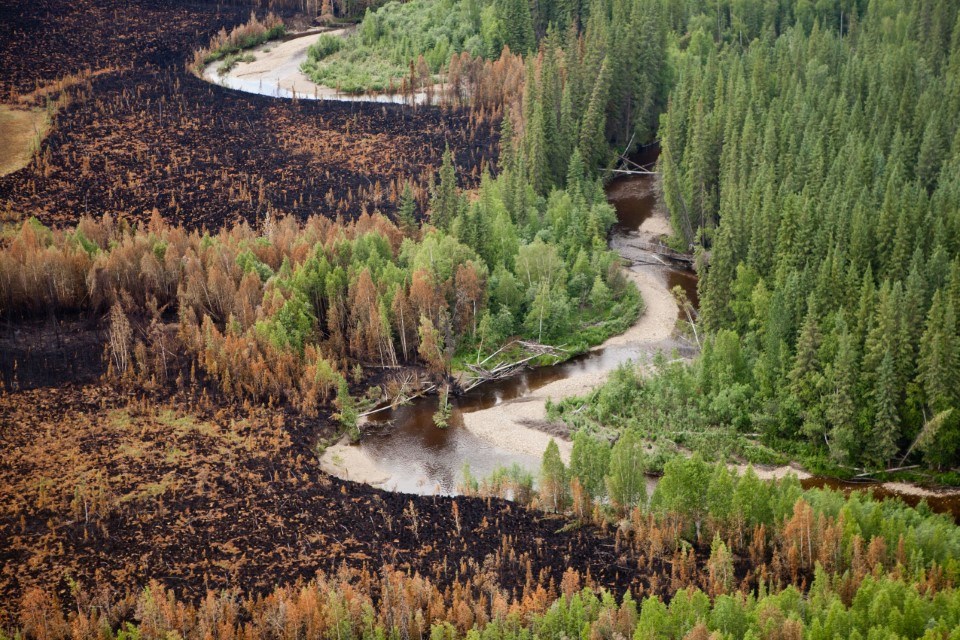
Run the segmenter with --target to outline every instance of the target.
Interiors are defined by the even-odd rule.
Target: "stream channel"
[[[556,365],[530,369],[512,377],[483,384],[462,396],[451,398],[452,414],[448,429],[437,429],[432,420],[437,407],[437,396],[422,397],[408,404],[369,416],[364,438],[357,444],[340,443],[329,448],[321,461],[326,472],[396,491],[421,494],[457,494],[465,463],[475,478],[486,478],[499,467],[520,466],[536,475],[549,435],[534,426],[543,426],[543,401],[586,393],[617,367],[628,361],[643,361],[660,351],[690,356],[695,353],[688,342],[675,338],[674,323],[686,321],[668,291],[680,285],[695,307],[698,303],[695,273],[663,264],[638,244],[648,244],[670,233],[669,221],[659,198],[656,175],[630,175],[613,180],[607,187],[608,200],[616,209],[618,222],[611,231],[610,246],[630,263],[630,277],[638,284],[648,309],[633,328],[586,353]],[[299,69],[317,34],[294,34],[278,43],[268,43],[254,50],[256,61],[240,64],[226,74],[217,73],[217,62],[206,67],[202,77],[225,88],[283,99],[314,99],[425,104],[436,97],[420,92],[413,95],[384,93],[351,95],[312,83]],[[898,497],[915,506],[922,498],[937,512],[947,513],[960,523],[960,491],[940,494],[907,484],[850,482],[783,468],[759,472],[773,478],[787,471],[798,473],[804,487],[827,487],[844,491],[872,489],[877,497]],[[633,159],[642,166],[652,166],[658,149],[649,148]],[[570,441],[558,440],[563,458],[569,458]],[[348,29],[329,32],[336,35],[349,35]]]

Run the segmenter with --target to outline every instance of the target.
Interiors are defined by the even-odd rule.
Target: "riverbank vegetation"
[[[752,459],[797,452],[839,465],[878,468],[900,461],[948,470],[955,464],[957,253],[957,9],[948,2],[702,2],[679,0],[437,3],[470,18],[458,27],[418,0],[367,14],[367,46],[444,76],[453,97],[443,109],[276,100],[211,87],[183,69],[195,44],[241,23],[246,12],[176,2],[39,0],[1,23],[0,53],[21,42],[36,62],[17,55],[1,85],[10,93],[32,90],[31,62],[49,82],[82,51],[104,72],[77,87],[74,103],[57,115],[49,141],[26,169],[0,179],[4,207],[26,218],[6,230],[0,248],[2,462],[0,481],[0,635],[45,639],[203,637],[531,638],[894,637],[954,640],[960,625],[960,528],[925,507],[801,487],[793,477],[769,483],[693,456],[665,456],[674,447]],[[611,161],[611,152],[660,138],[660,171],[679,249],[695,246],[701,255],[703,354],[692,364],[658,361],[652,379],[625,368],[586,400],[561,404],[558,415],[578,426],[569,466],[554,443],[546,450],[538,482],[518,467],[464,489],[498,496],[407,496],[331,479],[316,467],[317,445],[355,426],[364,406],[381,395],[403,398],[520,336],[575,352],[623,328],[643,305],[605,241],[615,217],[596,178]],[[82,26],[83,43],[42,37],[29,21]],[[326,42],[316,51],[333,60],[358,45]],[[661,470],[663,478],[649,495],[645,472]]]
[[[224,61],[219,69],[227,68],[221,74],[227,71],[240,60],[239,54],[244,51],[282,37],[286,34],[286,28],[280,17],[270,12],[262,21],[253,13],[247,22],[234,28],[230,31],[223,29],[212,39],[206,48],[198,49],[194,54],[192,66],[195,71],[202,72],[203,67],[213,62]]]

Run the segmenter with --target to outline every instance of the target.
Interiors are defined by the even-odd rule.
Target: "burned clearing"
[[[169,220],[195,227],[216,228],[241,219],[256,223],[268,214],[354,216],[363,210],[392,212],[405,182],[413,181],[420,204],[446,145],[452,149],[464,184],[478,182],[482,167],[489,166],[496,154],[495,124],[481,114],[391,105],[280,100],[234,92],[204,82],[185,70],[190,53],[219,28],[242,22],[245,10],[164,3],[82,3],[66,12],[51,1],[23,13],[10,9],[0,54],[6,68],[0,92],[24,104],[52,97],[64,98],[43,151],[25,169],[0,179],[0,209],[13,219],[33,215],[46,224],[71,224],[82,215],[108,214],[133,221],[148,219],[154,208]],[[73,86],[52,96],[40,88],[73,74]]]

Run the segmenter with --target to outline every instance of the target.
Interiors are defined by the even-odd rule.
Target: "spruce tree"
[[[893,356],[889,348],[884,354],[877,372],[871,396],[873,412],[873,422],[866,450],[870,463],[877,468],[884,468],[898,450],[898,442],[900,435],[900,416],[897,409],[899,392]]]
[[[459,211],[460,203],[460,197],[457,186],[456,172],[449,147],[447,147],[443,155],[439,174],[441,179],[435,188],[430,205],[431,210],[430,215],[432,224],[443,231],[448,231]]]
[[[411,184],[408,181],[404,186],[399,202],[397,214],[397,218],[401,228],[405,234],[410,235],[416,230],[417,224],[415,216],[416,204]]]
[[[609,62],[605,57],[594,85],[587,110],[580,128],[579,152],[589,172],[593,172],[605,163],[607,154],[607,144],[605,132],[606,120],[606,106],[610,80]]]
[[[830,380],[831,384],[831,393],[828,399],[826,415],[829,426],[829,441],[831,457],[839,463],[848,464],[857,457],[861,438],[857,430],[856,384],[858,377],[858,356],[854,339],[847,329],[845,321],[841,320],[838,324],[838,351],[831,370]]]
[[[504,30],[503,37],[504,43],[515,53],[525,54],[530,52],[536,44],[530,8],[528,0],[498,0],[500,22]]]

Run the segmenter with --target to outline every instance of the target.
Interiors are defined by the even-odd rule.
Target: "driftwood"
[[[882,470],[871,471],[858,474],[853,477],[855,478],[863,478],[878,474],[879,473],[890,473],[920,468],[921,465],[910,465],[904,466],[894,467]]]
[[[560,357],[567,352],[563,347],[556,347],[532,341],[516,340],[505,345],[476,365],[466,365],[473,374],[473,378],[468,379],[461,392],[465,393],[485,382],[509,377],[535,359],[544,356]],[[524,355],[518,359],[500,363],[490,369],[484,368],[484,364],[509,347],[521,347]]]
[[[644,169],[635,170],[621,169],[611,169],[610,171],[615,174],[634,175],[658,175],[658,173],[653,171],[649,171]]]
[[[389,409],[395,408],[399,405],[404,404],[429,393],[437,388],[438,384],[434,384],[420,390],[412,396],[408,396],[402,395],[394,398],[370,410],[359,414],[358,417],[365,417]]]

